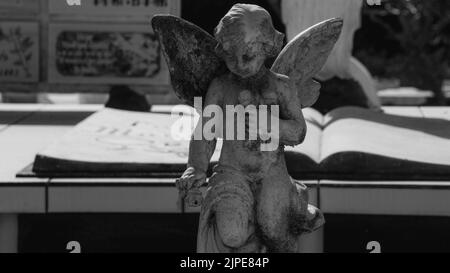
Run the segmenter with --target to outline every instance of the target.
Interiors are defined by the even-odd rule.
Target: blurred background
[[[382,105],[447,105],[450,99],[450,0],[384,0],[380,1],[350,0],[332,0],[320,1],[298,0],[305,3],[300,5],[291,0],[249,0],[245,1],[225,0],[217,1],[199,0],[163,1],[152,1],[155,6],[165,6],[172,7],[168,11],[200,26],[212,34],[217,23],[233,4],[241,2],[257,4],[267,9],[272,15],[277,29],[288,34],[287,41],[293,38],[288,32],[300,32],[303,25],[311,23],[322,16],[342,13],[352,25],[344,39],[353,40],[344,46],[357,60],[365,66],[373,78],[377,95]],[[51,103],[105,103],[113,85],[122,84],[147,97],[150,104],[166,104],[179,103],[167,86],[168,80],[155,79],[150,70],[144,71],[139,70],[139,64],[160,71],[148,61],[139,63],[139,58],[144,58],[141,53],[146,50],[150,54],[154,53],[151,40],[146,44],[144,36],[128,37],[122,32],[121,39],[140,47],[140,52],[120,45],[116,38],[111,38],[112,44],[121,49],[113,53],[123,55],[122,59],[109,60],[122,71],[103,71],[105,75],[72,75],[65,75],[62,66],[68,67],[66,62],[53,67],[53,60],[62,56],[56,47],[71,37],[63,34],[66,30],[81,31],[92,29],[93,23],[108,24],[104,34],[111,33],[106,31],[137,31],[135,25],[145,30],[148,26],[149,14],[134,14],[132,9],[123,15],[118,12],[113,12],[111,18],[101,12],[89,14],[89,10],[58,4],[54,7],[45,0],[25,0],[21,5],[4,3],[0,5],[0,50],[4,51],[10,46],[5,42],[12,23],[38,23],[39,40],[32,46],[33,40],[26,39],[22,41],[24,47],[28,46],[39,53],[39,70],[33,83],[21,76],[15,78],[2,76],[0,70],[0,91],[2,101],[12,103],[28,102]],[[99,1],[100,8],[106,9],[112,7],[110,1]],[[125,62],[127,56],[137,56],[134,62]],[[85,67],[86,72],[93,67]],[[63,75],[55,75],[54,70]],[[141,82],[135,85],[136,78]],[[38,43],[40,48],[33,49]]]
[[[355,36],[355,42],[354,55],[367,67],[377,80],[378,90],[393,88],[392,93],[396,92],[400,94],[409,90],[400,87],[413,87],[423,96],[429,98],[426,103],[431,104],[447,105],[449,103],[450,89],[450,2],[445,0],[401,0],[397,1],[383,1],[382,5],[378,7],[364,5],[362,12],[362,26]],[[414,92],[414,88],[409,91]]]

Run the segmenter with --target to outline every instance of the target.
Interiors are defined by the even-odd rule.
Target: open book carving
[[[308,133],[303,145],[286,149],[286,159],[289,172],[296,179],[317,179],[374,181],[416,181],[447,180],[450,176],[450,154],[442,151],[450,150],[450,122],[439,119],[427,119],[384,114],[357,107],[342,107],[323,115],[312,108],[303,109],[308,128]],[[173,124],[181,119],[166,113],[140,113],[109,109],[105,109],[88,118],[73,129],[61,140],[38,154],[33,169],[39,176],[72,178],[83,177],[178,177],[184,170],[187,161],[188,141],[171,141],[170,136]],[[179,135],[190,136],[192,124],[186,117],[186,126],[179,127]],[[219,144],[212,160],[212,165],[217,162],[221,145]]]

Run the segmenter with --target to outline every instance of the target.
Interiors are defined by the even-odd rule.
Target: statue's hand
[[[180,191],[182,190],[186,190],[188,191],[192,189],[197,189],[201,187],[202,185],[206,183],[206,174],[204,171],[200,171],[192,167],[189,167],[183,174],[181,178],[177,180],[177,187]]]
[[[203,200],[202,195],[200,191],[200,187],[206,183],[206,179],[207,177],[205,171],[199,171],[192,167],[189,167],[184,173],[181,178],[176,180],[176,185],[179,191],[179,196],[178,205],[181,206],[186,199],[188,205],[192,207],[196,207],[201,205]]]

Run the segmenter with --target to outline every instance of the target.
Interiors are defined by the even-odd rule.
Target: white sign
[[[381,6],[381,0],[367,0],[367,4],[370,6]]]
[[[81,6],[81,0],[66,0],[67,4],[70,6]]]

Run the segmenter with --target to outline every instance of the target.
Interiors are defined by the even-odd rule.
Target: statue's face
[[[235,46],[227,50],[224,50],[224,55],[223,57],[226,63],[229,70],[233,73],[242,77],[243,78],[247,78],[256,75],[261,69],[266,59],[265,53],[260,43],[253,43],[243,47]]]

